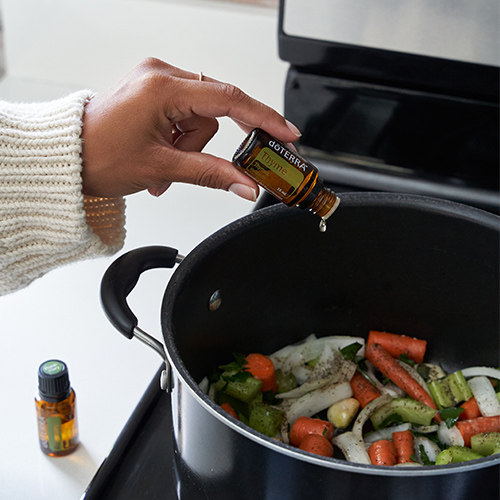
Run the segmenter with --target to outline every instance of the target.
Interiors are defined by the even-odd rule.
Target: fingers
[[[204,75],[200,82],[200,74],[182,70],[157,59],[148,59],[140,65],[142,69],[159,76],[155,81],[160,87],[155,92],[164,99],[163,106],[165,114],[172,123],[177,123],[195,115],[207,118],[214,118],[226,116],[232,119],[247,133],[256,127],[261,128],[284,142],[293,142],[301,135],[299,130],[282,116],[270,107],[251,97],[235,86]]]
[[[219,127],[218,121],[214,118],[210,118],[195,116],[175,124],[176,131],[173,135],[173,146],[183,151],[201,151],[217,132]]]
[[[196,152],[187,152],[179,151],[175,149],[165,148],[164,153],[164,163],[169,166],[168,176],[179,182],[194,184],[201,186],[230,191],[245,199],[252,201],[256,201],[259,191],[258,185],[249,177],[235,168],[233,164],[221,158],[208,154]],[[154,189],[152,194],[156,194],[163,191]],[[157,184],[163,186],[161,182]]]

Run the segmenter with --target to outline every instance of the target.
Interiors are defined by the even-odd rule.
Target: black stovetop
[[[172,458],[173,451],[170,400],[169,395],[160,389],[160,373],[165,368],[162,364],[117,440],[111,452],[99,469],[88,487],[81,500],[151,500],[155,499],[168,500],[177,500]]]

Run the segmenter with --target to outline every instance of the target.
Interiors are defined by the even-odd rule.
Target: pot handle
[[[162,246],[148,246],[129,251],[121,256],[112,263],[105,273],[101,282],[100,294],[102,307],[108,319],[114,327],[128,339],[137,338],[159,353],[162,359],[166,358],[163,345],[138,327],[138,320],[129,307],[126,299],[137,283],[141,274],[147,270],[157,268],[172,268],[183,260],[176,249]]]

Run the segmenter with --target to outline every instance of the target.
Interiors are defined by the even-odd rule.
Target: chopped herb
[[[358,366],[361,371],[366,372],[368,371],[368,368],[366,364],[366,358],[362,357],[357,357],[356,362]]]
[[[225,371],[241,371],[246,364],[246,359],[244,355],[239,353],[233,353],[233,355],[235,359],[235,361],[225,365],[220,365],[218,368]]]
[[[340,350],[341,353],[346,360],[350,361],[354,361],[357,353],[363,345],[358,342],[354,342],[354,343],[348,345]]]
[[[218,382],[221,376],[221,374],[215,370],[214,370],[210,378],[210,382],[213,383],[214,383]]]
[[[244,381],[252,376],[250,372],[244,372],[240,371],[232,375],[224,376],[223,377],[226,381],[237,382],[244,382]]]
[[[430,370],[431,372],[431,367],[427,365],[421,364],[419,364],[416,369],[417,371],[424,380],[427,381],[429,380]]]
[[[429,459],[427,454],[423,445],[421,444],[419,447],[420,455],[422,463],[422,464],[427,466],[431,465],[435,465],[435,462],[434,462]]]
[[[415,361],[409,358],[408,354],[404,353],[403,353],[399,355],[399,360],[413,367],[415,365]]]
[[[263,402],[264,402],[270,405],[277,405],[282,403],[284,401],[281,399],[279,399],[275,397],[275,393],[271,390],[262,393],[263,398]]]
[[[377,428],[381,429],[392,426],[394,424],[399,424],[403,422],[403,418],[399,414],[395,413],[391,413],[387,418],[385,418]]]
[[[445,422],[448,428],[453,427],[458,420],[459,416],[464,410],[463,408],[453,407],[445,408],[438,411]]]

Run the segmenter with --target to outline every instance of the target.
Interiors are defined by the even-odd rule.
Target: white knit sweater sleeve
[[[125,236],[124,221],[125,202],[122,198],[89,198],[83,196],[81,175],[82,165],[81,155],[82,145],[81,137],[83,109],[91,95],[90,91],[81,91],[58,100],[44,103],[15,104],[0,101],[0,295],[12,292],[27,285],[53,268],[78,260],[113,254],[122,247]]]

